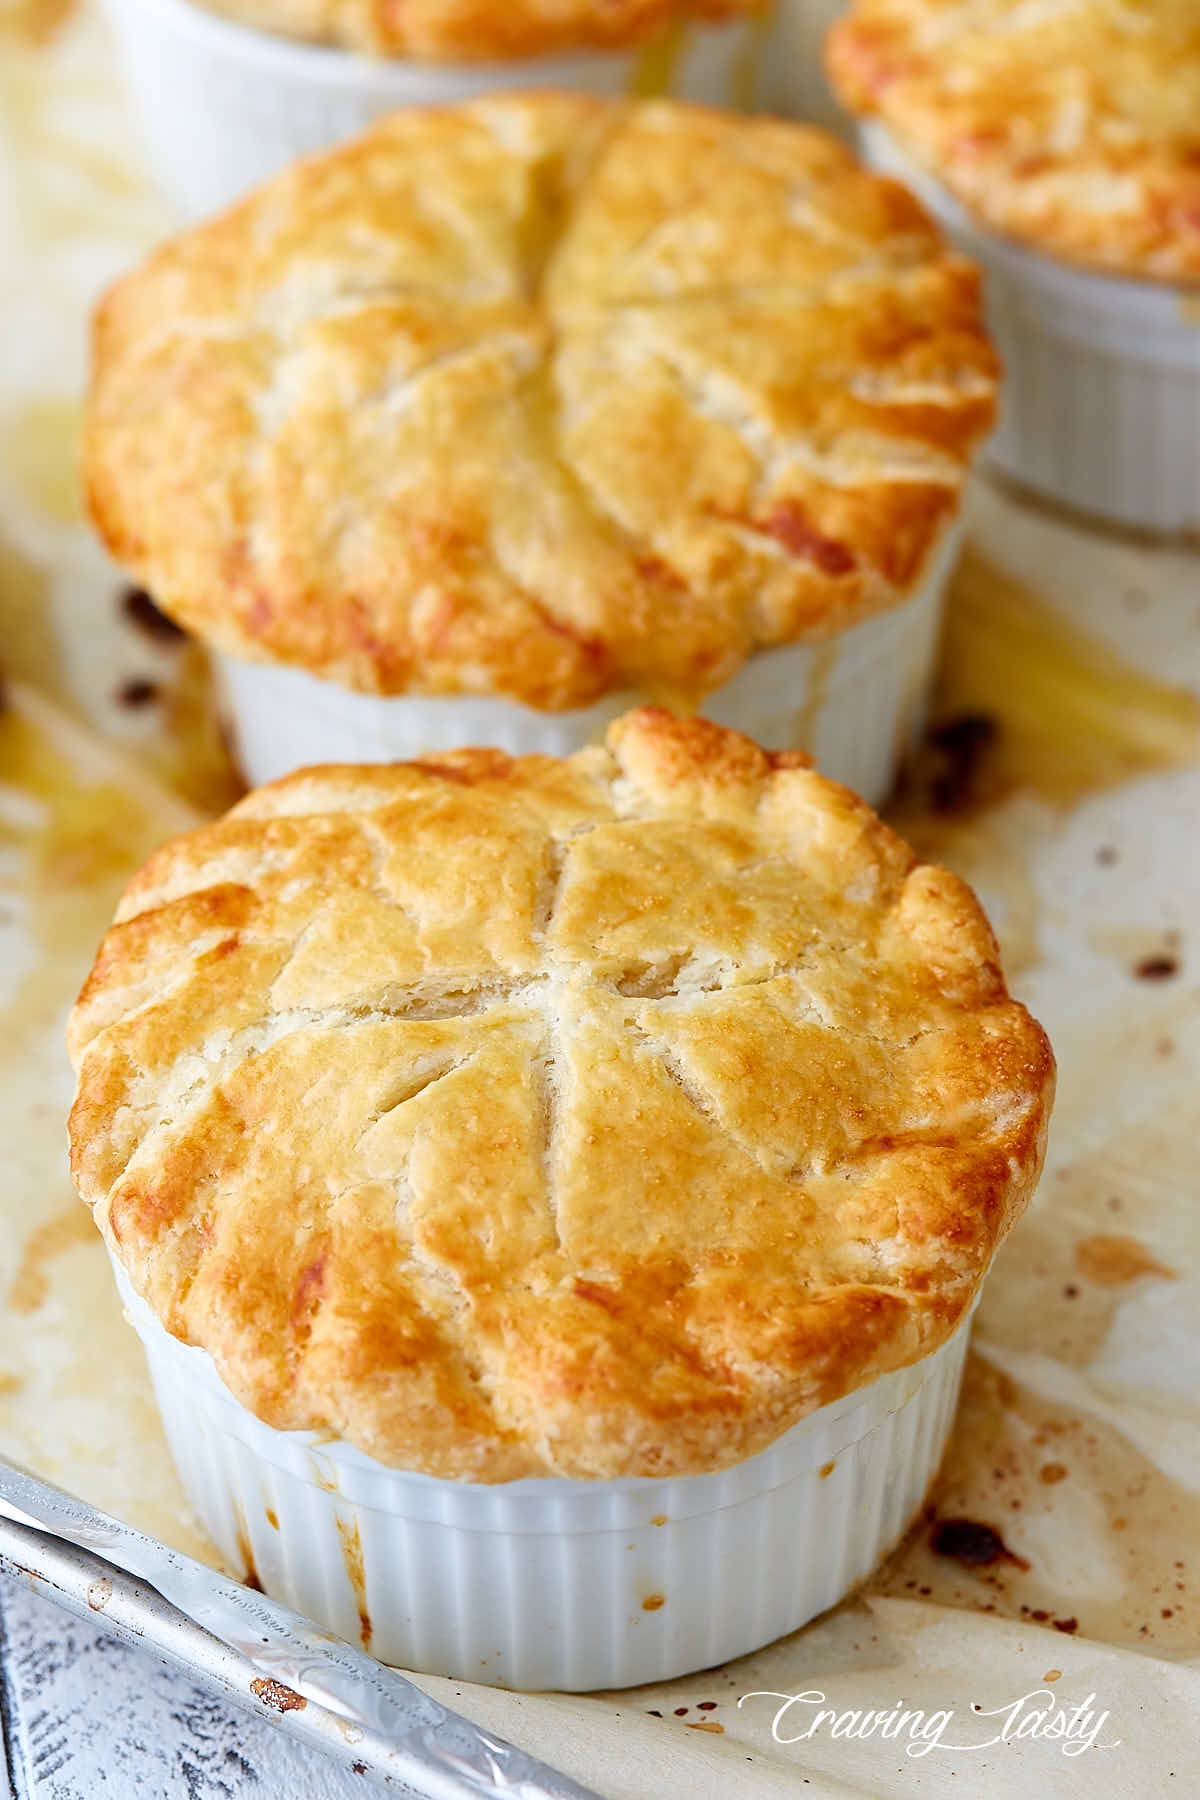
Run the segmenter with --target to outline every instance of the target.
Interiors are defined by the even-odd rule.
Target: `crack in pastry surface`
[[[92,514],[111,547],[179,618],[234,655],[268,656],[374,693],[496,692],[549,711],[583,705],[622,686],[695,699],[729,678],[755,649],[829,632],[910,592],[956,502],[972,448],[991,423],[996,366],[981,327],[977,280],[900,188],[860,171],[840,145],[808,128],[661,103],[640,106],[544,94],[399,115],[165,248],[110,293],[98,315],[85,462]],[[781,538],[761,526],[782,508],[805,526]],[[158,453],[145,456],[145,424],[153,417]],[[837,564],[812,546],[839,544]]]

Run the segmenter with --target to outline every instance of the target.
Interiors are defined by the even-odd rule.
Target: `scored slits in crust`
[[[855,0],[828,39],[828,65],[835,88],[851,111],[880,117],[907,149],[985,224],[1053,254],[1113,272],[1189,283],[1200,281],[1200,7],[1195,0]]]
[[[355,142],[284,175],[222,218],[169,244],[111,292],[98,313],[84,461],[91,511],[110,549],[178,620],[230,655],[278,660],[370,693],[497,693],[548,711],[581,706],[618,690],[698,703],[759,648],[828,634],[913,592],[958,501],[972,449],[993,421],[995,360],[981,328],[978,279],[901,187],[862,171],[841,145],[812,128],[679,106],[532,95],[394,116]]]
[[[969,890],[949,872],[922,864],[861,802],[786,753],[769,755],[735,734],[649,710],[619,720],[602,747],[563,761],[462,751],[413,765],[306,771],[248,797],[224,819],[166,845],[131,885],[72,1018],[69,1036],[80,1084],[71,1122],[73,1174],[116,1256],[170,1331],[209,1350],[236,1397],[274,1427],[330,1431],[384,1461],[446,1477],[493,1481],[534,1474],[598,1477],[700,1472],[752,1455],[810,1410],[937,1348],[965,1315],[996,1247],[1029,1198],[1040,1166],[1054,1073],[1045,1036],[1006,990],[989,928]]]

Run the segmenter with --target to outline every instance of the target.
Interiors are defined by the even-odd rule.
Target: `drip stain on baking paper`
[[[930,1530],[930,1546],[935,1555],[953,1559],[969,1567],[989,1566],[1006,1562],[1024,1571],[1030,1568],[1029,1560],[1018,1555],[1009,1548],[998,1529],[990,1524],[966,1517],[941,1517],[934,1520]]]
[[[51,685],[56,674],[58,659],[56,644],[46,628],[51,584],[47,571],[28,556],[0,530],[0,641],[3,647],[3,669],[10,674],[19,670],[30,680],[43,687]]]
[[[347,1519],[338,1513],[336,1520],[344,1567],[355,1597],[363,1648],[369,1650],[373,1634],[373,1627],[367,1604],[363,1552],[359,1527],[355,1518]]]
[[[980,1611],[1177,1656],[1195,1652],[1200,1624],[1188,1602],[1189,1575],[1200,1536],[1200,1498],[1158,1470],[1121,1432],[1089,1416],[1054,1406],[972,1352],[968,1358],[962,1403],[935,1494],[935,1518],[924,1517],[865,1589],[873,1592]],[[1030,1567],[1003,1559],[964,1563],[936,1553],[930,1528],[938,1520],[985,1524]],[[1058,1583],[1054,1563],[1045,1567],[1026,1539],[1056,1543],[1072,1531],[1078,1535],[1091,1569],[1086,1594]],[[966,1548],[991,1556],[992,1538],[985,1532]],[[1040,1470],[1055,1463],[1065,1471],[1063,1478],[1044,1483]],[[1057,1522],[1048,1538],[1038,1524],[1053,1510]],[[1164,1600],[1172,1617],[1160,1617]]]
[[[952,580],[931,726],[885,816],[926,859],[943,861],[986,890],[1010,979],[1039,961],[1039,903],[1029,869],[1033,848],[1054,831],[1059,812],[1092,794],[1154,771],[1189,764],[1200,754],[1200,703],[1192,694],[1137,671],[1097,638],[1070,623],[1033,590],[967,548]]]
[[[50,1263],[79,1244],[93,1244],[96,1239],[96,1228],[88,1208],[81,1201],[37,1227],[26,1240],[19,1266],[8,1293],[8,1306],[19,1315],[29,1316],[43,1305],[50,1292]]]
[[[28,401],[6,420],[0,435],[0,472],[27,506],[54,524],[70,526],[79,521],[80,505],[77,466],[77,448],[82,418],[81,401],[48,395]]]
[[[186,641],[187,635],[179,625],[157,606],[150,594],[141,587],[129,586],[119,595],[119,609],[124,618],[152,643],[169,647],[179,646]]]
[[[128,710],[138,710],[158,703],[161,697],[161,691],[157,683],[149,677],[138,676],[129,678],[121,684],[114,697],[118,705]]]
[[[926,745],[895,808],[901,828],[927,838],[944,839],[962,817],[976,814],[1014,791],[1026,789],[1062,806],[1141,774],[1190,762],[1200,751],[1200,700],[1137,670],[1097,638],[1068,622],[1027,585],[992,565],[968,547],[952,580],[932,724]]]
[[[136,769],[129,781],[115,778],[125,765],[114,751],[17,681],[0,713],[0,849],[5,853],[0,898],[7,954],[15,952],[17,976],[0,1028],[0,1115],[8,1141],[19,1148],[5,1192],[5,1232],[0,1235],[0,1289],[10,1303],[0,1311],[4,1447],[32,1467],[196,1555],[213,1560],[213,1550],[189,1523],[146,1383],[141,1349],[123,1320],[98,1232],[70,1187],[63,1150],[63,1124],[72,1084],[62,1039],[63,1022],[125,880],[157,843],[194,816]],[[0,589],[0,620],[7,620],[10,590]]]
[[[5,37],[39,48],[46,46],[64,27],[76,10],[77,0],[17,0],[17,4],[6,8],[0,15],[0,42]]]
[[[167,820],[182,824],[186,816],[162,796],[163,822],[150,818],[128,787],[110,771],[84,772],[69,753],[65,740],[56,743],[40,715],[50,709],[29,710],[14,687],[0,718],[0,781],[24,798],[36,823],[25,830],[9,825],[0,828],[4,839],[25,852],[29,867],[30,919],[43,951],[69,955],[77,973],[84,968],[81,952],[105,930],[122,886],[160,836]],[[62,972],[52,968],[45,972],[53,985]]]
[[[1079,1240],[1075,1247],[1075,1263],[1081,1275],[1095,1286],[1106,1288],[1121,1287],[1146,1275],[1171,1280],[1177,1279],[1176,1272],[1158,1259],[1136,1238],[1121,1234],[1095,1233]]]
[[[1134,964],[1133,973],[1137,979],[1145,981],[1159,981],[1171,979],[1179,974],[1181,966],[1179,958],[1173,954],[1161,952],[1147,955]]]

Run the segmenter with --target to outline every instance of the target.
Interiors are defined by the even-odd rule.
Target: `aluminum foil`
[[[340,1723],[340,1745],[368,1770],[409,1792],[439,1800],[467,1800],[471,1796],[512,1796],[514,1800],[597,1800],[596,1794],[442,1705],[409,1680],[279,1604],[9,1464],[0,1464],[0,1508],[9,1520],[33,1527],[93,1555],[67,1566],[87,1577],[86,1607],[109,1611],[113,1580],[97,1559],[150,1585],[163,1600],[258,1671],[258,1684],[246,1684],[258,1699],[286,1716],[323,1709]],[[24,1572],[45,1568],[48,1546],[26,1542],[24,1564],[19,1546],[6,1553]],[[304,1732],[322,1748],[330,1747],[328,1724],[311,1717]],[[180,1660],[200,1661],[201,1644],[194,1641]],[[126,1599],[139,1603],[142,1597],[126,1588]],[[161,1612],[155,1616],[161,1634],[165,1622]]]

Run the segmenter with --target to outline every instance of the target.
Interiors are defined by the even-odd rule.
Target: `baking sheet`
[[[934,1507],[866,1590],[821,1622],[753,1659],[660,1689],[598,1697],[520,1696],[430,1679],[429,1689],[612,1797],[938,1794],[960,1792],[1118,1795],[1200,1787],[1194,1720],[1200,1712],[1200,1211],[1195,1204],[1200,1048],[1200,557],[1091,533],[981,483],[971,502],[969,548],[954,588],[937,729],[895,819],[923,850],[944,858],[976,884],[998,927],[1016,989],[1046,1023],[1060,1060],[1060,1093],[1040,1197],[1001,1255],[984,1295],[963,1403]],[[90,12],[65,16],[65,0],[12,0],[0,10],[0,645],[8,693],[0,733],[0,1449],[177,1546],[206,1556],[166,1456],[136,1340],[121,1320],[102,1250],[66,1179],[63,1123],[71,1092],[61,1025],[125,878],[161,837],[227,805],[237,790],[211,721],[201,660],[189,644],[161,633],[84,531],[75,510],[73,464],[88,300],[165,228],[162,211],[142,179],[104,33]],[[925,1719],[891,1736],[861,1713],[901,1703]],[[825,1694],[826,1721],[816,1701],[774,1701],[751,1692]],[[1056,1712],[1076,1725],[1052,1737]]]

